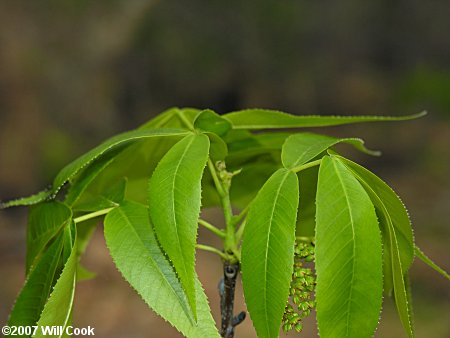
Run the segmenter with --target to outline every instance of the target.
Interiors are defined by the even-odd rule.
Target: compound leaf
[[[374,207],[369,197],[361,185],[347,168],[336,159],[324,156],[319,171],[316,204],[316,240],[315,259],[317,278],[316,294],[318,327],[321,337],[355,337],[359,338],[372,336],[378,322],[382,300],[382,259],[381,238]]]
[[[58,326],[67,327],[70,318],[72,310],[75,290],[75,286],[77,278],[76,274],[78,261],[77,252],[76,228],[73,222],[70,227],[67,228],[68,231],[64,231],[64,243],[71,243],[70,254],[48,300],[44,307],[40,318],[37,324],[39,327],[33,337],[46,337],[42,328],[46,326]]]
[[[195,247],[201,200],[201,178],[208,158],[209,144],[209,138],[203,134],[190,134],[173,146],[161,160],[154,172],[149,182],[149,214],[157,237],[163,249],[167,254],[173,265],[180,279],[195,317],[196,312],[195,289]]]
[[[31,326],[36,325],[49,295],[58,265],[61,254],[63,243],[63,235],[60,234],[42,255],[41,259],[37,263],[30,272],[23,287],[16,300],[8,322],[9,326]]]
[[[426,115],[426,112],[419,113],[405,116],[329,116],[307,115],[293,115],[278,111],[262,109],[248,109],[234,112],[232,112],[222,116],[232,123],[234,129],[261,129],[284,128],[320,127],[366,122],[399,121],[415,119]]]
[[[153,310],[168,321],[179,331],[187,337],[219,337],[218,333],[211,315],[207,299],[197,278],[195,276],[196,306],[199,321],[195,324],[183,289],[172,266],[159,246],[149,220],[147,207],[138,203],[125,201],[121,206],[111,211],[105,218],[105,239],[111,255],[118,269],[123,276]]]
[[[287,138],[282,149],[282,162],[285,167],[290,168],[297,167],[306,163],[320,154],[329,148],[339,143],[347,143],[352,145],[357,149],[365,153],[373,155],[379,155],[379,152],[372,151],[366,148],[362,139],[356,138],[338,138],[312,133],[297,133]]]
[[[72,214],[71,210],[64,204],[56,201],[52,201],[39,204],[35,206],[31,207],[28,220],[27,233],[27,244],[26,269],[28,272],[36,259],[53,237],[71,220]]]
[[[253,323],[259,337],[278,337],[283,313],[289,293],[289,289],[292,276],[294,254],[295,230],[298,201],[298,183],[297,176],[291,171],[283,168],[275,172],[264,185],[251,205],[247,219],[243,237],[242,252],[242,274],[245,299]]]

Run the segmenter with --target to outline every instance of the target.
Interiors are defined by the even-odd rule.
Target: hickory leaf
[[[403,326],[409,337],[414,337],[411,316],[411,309],[408,300],[407,288],[405,284],[405,276],[414,257],[414,247],[412,231],[408,215],[401,201],[391,188],[375,175],[364,168],[342,157],[336,155],[337,160],[348,168],[364,187],[372,200],[373,203],[377,209],[383,233],[384,251],[384,260],[385,288],[388,293],[392,287],[394,293],[394,297],[397,309]]]
[[[155,137],[179,136],[186,135],[189,131],[181,129],[162,129],[140,129],[122,133],[112,137],[86,153],[63,168],[54,179],[52,189],[27,198],[10,201],[0,205],[0,208],[6,208],[12,206],[35,204],[48,198],[53,198],[56,194],[66,182],[72,179],[78,174],[80,170],[86,167],[99,157],[109,151],[118,150],[116,148],[128,146],[137,141]]]
[[[414,245],[413,234],[409,217],[406,209],[402,202],[395,192],[383,181],[373,173],[361,166],[341,156],[335,156],[351,170],[356,178],[361,182],[371,198],[380,216],[380,224],[384,233],[385,245],[389,246],[388,235],[388,227],[393,227],[399,248],[399,253],[402,266],[405,273],[412,264],[414,257]],[[389,293],[393,285],[387,281],[386,277],[392,276],[392,272],[388,264],[391,260],[390,250],[387,246],[384,253],[385,265],[385,281],[387,283],[384,290]]]
[[[182,287],[169,261],[159,246],[148,217],[148,209],[143,205],[137,203],[125,201],[121,206],[111,211],[105,218],[105,239],[111,255],[117,267],[124,277],[154,311],[172,324],[175,328],[186,336],[194,338],[218,337],[218,333],[211,315],[207,299],[196,276],[195,280],[196,304],[198,319],[197,325],[194,321],[193,315]]]
[[[406,272],[403,267],[401,262],[400,253],[397,237],[392,223],[388,222],[388,234],[389,246],[388,244],[392,269],[393,286],[395,303],[400,319],[408,337],[414,337],[414,334],[412,324],[412,317],[405,281],[405,276]]]
[[[208,158],[209,140],[205,134],[190,134],[173,146],[161,160],[154,172],[149,182],[149,214],[157,237],[163,249],[167,254],[173,265],[180,279],[195,318],[196,318],[195,271],[195,247],[201,198],[201,178]]]
[[[358,338],[371,337],[375,330],[380,314],[382,299],[382,254],[380,233],[374,207],[369,197],[361,185],[347,168],[336,159],[326,156],[322,160],[319,171],[316,201],[316,239],[315,257],[317,280],[316,293],[318,329],[322,337],[353,337]]]
[[[329,148],[339,143],[347,143],[352,145],[357,149],[365,153],[373,155],[379,155],[379,152],[368,150],[364,145],[364,141],[357,138],[338,138],[312,133],[298,133],[288,137],[284,143],[281,156],[283,165],[288,168],[294,168],[303,165]]]
[[[27,233],[27,245],[26,268],[28,272],[38,256],[53,237],[71,220],[72,214],[71,210],[64,204],[56,201],[52,201],[39,204],[35,206],[31,207],[28,220]]]
[[[44,337],[42,329],[43,326],[59,326],[66,327],[68,324],[72,310],[75,290],[77,266],[78,261],[77,250],[76,228],[73,222],[64,233],[64,243],[71,243],[70,250],[70,254],[48,300],[44,307],[40,318],[37,324],[39,326],[34,337]]]
[[[78,201],[88,187],[101,172],[107,167],[111,164],[114,159],[108,156],[106,156],[95,161],[87,168],[85,168],[89,170],[83,170],[78,176],[72,183],[64,200],[67,205],[72,206]]]
[[[393,121],[399,121],[415,119],[426,115],[426,111],[415,114],[403,116],[330,116],[308,115],[293,115],[279,111],[263,109],[247,109],[233,112],[223,115],[223,117],[230,121],[234,129],[264,129],[287,128],[319,127],[332,126],[355,123],[370,122]]]
[[[61,254],[63,243],[63,235],[60,234],[42,255],[40,259],[29,273],[24,286],[18,296],[11,313],[8,323],[11,326],[30,326],[35,325],[39,319],[40,315],[49,295],[58,265]]]
[[[298,183],[297,176],[291,171],[283,168],[275,172],[264,185],[251,205],[247,219],[243,237],[242,252],[242,275],[245,299],[252,320],[259,338],[272,337],[278,337],[281,324],[282,317],[288,296],[293,266],[294,254],[295,229],[298,201]]]

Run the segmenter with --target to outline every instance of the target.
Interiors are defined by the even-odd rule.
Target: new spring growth
[[[229,189],[231,185],[231,181],[233,177],[241,172],[241,169],[236,171],[232,172],[227,171],[226,168],[225,162],[221,161],[217,161],[215,165],[218,172],[218,175],[226,190],[228,190]]]
[[[304,263],[314,262],[314,242],[308,242],[296,241],[294,249],[294,267],[289,296],[283,316],[282,321],[282,326],[284,333],[293,330],[301,332],[303,328],[303,318],[307,317],[315,306],[315,302],[312,298],[315,289],[316,281],[315,276],[311,268],[304,267]]]

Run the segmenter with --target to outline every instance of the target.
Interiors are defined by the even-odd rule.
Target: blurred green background
[[[0,199],[4,200],[32,193],[45,187],[60,168],[74,158],[115,133],[133,128],[170,106],[210,108],[222,113],[241,108],[258,107],[278,109],[297,114],[410,114],[426,109],[430,115],[417,121],[340,127],[319,130],[334,135],[364,137],[369,147],[382,150],[382,158],[372,158],[352,153],[353,158],[383,177],[398,192],[409,209],[418,245],[448,271],[450,234],[450,2],[444,0],[414,1],[308,1],[304,0],[218,1],[143,1],[139,0],[55,1],[2,0],[0,4]],[[75,325],[94,326],[98,337],[179,337],[176,331],[152,314],[138,296],[128,287],[111,263],[99,228],[84,260],[86,265],[99,274],[97,279],[79,284],[75,307]],[[417,337],[449,337],[450,289],[447,281],[416,260],[411,270]],[[13,302],[23,283],[26,209],[0,211],[0,324],[5,324]],[[219,259],[207,253],[198,253],[198,269],[217,319],[219,306],[216,287],[221,271]],[[381,321],[376,337],[405,337],[390,299],[385,299]],[[237,329],[237,337],[256,337],[249,320]],[[306,323],[304,337],[316,337],[314,317]],[[202,230],[199,241],[211,242],[212,238]],[[217,212],[212,210],[205,216],[220,221]],[[236,312],[245,306],[239,294]]]

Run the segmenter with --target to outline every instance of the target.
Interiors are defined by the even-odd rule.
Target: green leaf
[[[426,112],[419,113],[405,116],[333,116],[303,115],[293,115],[278,111],[262,109],[248,109],[234,112],[232,112],[222,116],[232,123],[234,129],[261,129],[284,128],[322,127],[364,122],[399,121],[415,119],[426,115]]]
[[[109,208],[118,206],[123,200],[125,196],[126,186],[127,182],[126,178],[121,178],[123,179],[118,179],[115,183],[101,191],[96,191],[93,189],[89,191],[72,206],[72,209],[78,211],[91,212]]]
[[[338,138],[312,133],[297,133],[287,138],[282,149],[282,163],[287,168],[294,168],[303,165],[329,148],[339,143],[347,143],[352,145],[357,149],[365,153],[373,155],[379,155],[379,152],[372,151],[365,148],[363,140],[358,138]]]
[[[76,249],[77,245],[76,234],[76,228],[73,222],[69,230],[64,232],[64,236],[74,236],[70,250],[70,254],[47,302],[44,308],[40,318],[37,324],[39,327],[33,337],[47,337],[43,335],[42,327],[47,326],[59,326],[66,327],[69,321],[72,309],[75,290],[77,265],[78,259]]]
[[[405,281],[405,276],[409,267],[412,263],[414,256],[414,247],[413,236],[410,221],[406,210],[400,199],[390,187],[375,175],[366,169],[360,166],[355,163],[340,156],[334,156],[335,159],[346,166],[363,185],[370,197],[378,212],[380,223],[383,232],[383,243],[384,247],[383,256],[384,261],[383,264],[386,291],[390,292],[391,287],[394,292],[394,297],[397,309],[403,326],[409,337],[414,337],[412,323],[412,319],[411,306],[408,302],[408,296]]]
[[[450,281],[450,277],[448,273],[433,262],[430,258],[425,255],[421,249],[416,246],[415,247],[415,255],[423,262],[440,274],[445,278]]]
[[[173,265],[180,279],[195,317],[196,312],[195,289],[195,247],[201,198],[201,178],[208,158],[209,140],[205,134],[193,134],[185,137],[170,149],[157,166],[149,182],[149,210],[152,223],[155,229],[156,235],[163,249],[167,254]]]
[[[84,253],[95,230],[98,224],[101,220],[104,215],[100,215],[102,216],[94,218],[78,223],[77,224],[77,254],[80,258]]]
[[[143,129],[166,128],[184,128],[186,127],[179,117],[178,114],[182,113],[189,121],[193,122],[201,110],[193,108],[184,108],[172,107],[163,112],[159,114],[154,118],[139,127],[139,129]]]
[[[211,110],[207,109],[200,112],[198,116],[194,119],[194,127],[202,131],[215,133],[219,136],[224,136],[232,127],[230,122]]]
[[[89,270],[85,267],[80,264],[78,264],[77,267],[77,274],[76,272],[77,278],[77,282],[80,281],[90,280],[95,278],[97,275],[96,273]]]
[[[351,170],[356,178],[362,183],[372,200],[380,216],[380,223],[384,235],[385,243],[384,257],[385,259],[385,282],[387,277],[392,276],[392,272],[389,266],[391,259],[388,237],[388,228],[393,226],[399,250],[399,255],[404,273],[408,270],[412,263],[414,258],[414,242],[411,224],[406,208],[398,196],[387,184],[374,174],[363,167],[341,156],[335,156]],[[393,285],[388,283],[385,287],[389,286],[385,291],[389,292]]]
[[[315,262],[317,277],[316,295],[318,327],[321,337],[353,337],[360,338],[373,336],[380,314],[382,299],[382,259],[381,238],[376,215],[372,202],[364,189],[348,169],[336,159],[324,156],[319,171],[316,204],[316,235]]]
[[[77,224],[77,256],[80,257],[83,255],[91,239],[96,227],[103,217],[103,214],[102,216],[94,218],[78,223]],[[93,279],[96,275],[96,273],[89,270],[83,266],[78,262],[77,271],[77,281]]]
[[[400,251],[396,234],[393,226],[388,222],[388,234],[389,246],[388,244],[392,269],[391,268],[393,281],[394,298],[398,313],[403,326],[409,338],[410,337],[414,337],[411,315],[411,308],[408,302],[408,294],[406,289],[405,280],[406,271],[404,269],[401,262]]]
[[[63,243],[63,236],[61,233],[53,242],[43,254],[41,258],[30,272],[24,285],[17,298],[9,319],[8,325],[13,326],[29,326],[36,325],[49,295],[58,265],[61,254]]]
[[[210,132],[206,132],[205,135],[207,135],[210,140],[210,148],[209,155],[210,157],[214,162],[219,161],[223,161],[227,155],[228,154],[228,150],[227,145],[222,138],[217,135],[214,133]]]
[[[94,160],[110,151],[117,150],[116,148],[128,146],[135,142],[144,140],[149,138],[158,137],[183,136],[189,133],[187,130],[181,129],[139,129],[119,134],[111,138],[89,151],[74,161],[69,164],[60,171],[54,180],[52,189],[32,196],[28,198],[24,198],[4,203],[0,205],[0,208],[4,208],[12,206],[35,204],[45,199],[54,197],[64,184],[75,177],[80,171],[82,169],[91,164]]]
[[[127,132],[114,136],[80,157],[62,169],[55,179],[53,185],[53,193],[56,193],[64,183],[71,179],[81,169],[106,152],[120,146],[127,145],[136,141],[154,137],[180,136],[189,133],[185,130],[179,129],[147,129],[143,130],[135,130]]]
[[[30,270],[31,266],[35,263],[36,259],[41,253],[52,238],[71,220],[72,214],[71,210],[64,204],[56,201],[52,201],[39,204],[30,208],[27,230],[27,244],[26,267],[26,271]]]
[[[256,162],[249,163],[241,167],[230,167],[230,171],[241,169],[243,170],[237,175],[233,177],[233,181],[230,189],[230,193],[232,204],[237,207],[243,208],[247,205],[254,199],[258,192],[271,175],[279,168],[279,165],[266,161],[254,161]]]
[[[297,236],[314,237],[316,221],[315,214],[316,216],[316,203],[315,205],[316,198],[317,184],[318,172],[319,166],[315,166],[301,171],[297,173],[299,181],[299,204],[297,220],[296,233]]]
[[[186,296],[173,268],[166,256],[158,244],[148,217],[148,211],[145,206],[132,202],[125,201],[121,206],[111,211],[105,219],[105,237],[108,248],[115,264],[124,277],[150,307],[158,314],[168,321],[185,336],[194,338],[219,337],[218,333],[210,313],[208,302],[197,277],[195,277],[196,304],[198,319],[197,324],[194,323],[193,316],[188,304]]]
[[[89,166],[80,172],[80,173],[72,182],[64,201],[67,205],[72,206],[81,198],[83,194],[89,186],[102,171],[110,165],[113,161],[114,157],[109,156],[105,156],[96,160]]]
[[[251,318],[259,337],[278,337],[282,319],[288,296],[292,274],[294,255],[295,229],[298,201],[298,184],[297,177],[292,171],[285,169],[278,169],[264,185],[250,207],[243,236],[242,253],[242,276],[245,299]]]
[[[41,202],[48,198],[51,194],[51,189],[46,189],[30,196],[16,199],[5,202],[0,202],[0,210],[3,209],[16,206],[24,206],[33,205]]]
[[[267,155],[271,156],[276,162],[279,162],[280,154],[282,146],[285,140],[290,134],[288,133],[271,133],[267,134],[259,134],[255,135],[249,134],[245,137],[231,141],[227,141],[229,146],[229,154],[227,158],[227,165],[232,166],[238,166],[250,162],[254,159],[258,159],[262,156]],[[242,132],[244,130],[236,130]]]
[[[127,184],[125,194],[126,198],[144,203],[147,203],[148,197],[148,179],[160,160],[174,144],[182,138],[182,136],[175,136],[173,137],[151,138],[137,142],[123,150],[115,157],[110,165],[103,170],[87,188],[83,195],[88,196],[104,195],[107,190],[125,177],[127,178]]]
[[[176,107],[172,107],[158,114],[153,118],[141,125],[138,129],[150,129],[161,128],[163,127],[168,128],[179,127],[179,125],[174,126],[172,121],[176,119],[177,110],[178,112],[180,109]]]

